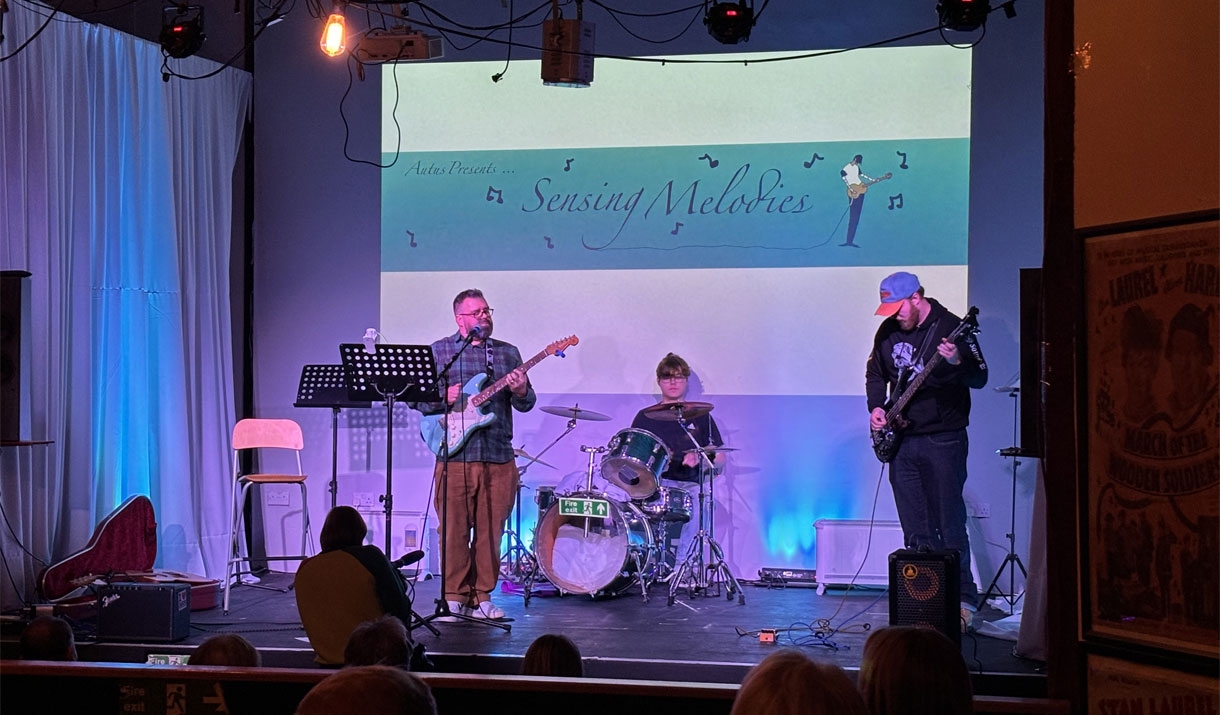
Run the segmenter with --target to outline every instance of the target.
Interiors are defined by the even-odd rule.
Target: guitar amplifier
[[[957,551],[921,551],[901,549],[889,554],[889,624],[896,625],[928,627],[940,631],[955,643],[960,643],[961,618],[959,610],[959,560]]]
[[[185,583],[143,584],[127,583],[116,583],[101,587],[98,591],[98,614],[97,629],[98,639],[104,641],[151,642],[175,642],[186,638],[190,631],[190,608],[191,604],[190,585]]]

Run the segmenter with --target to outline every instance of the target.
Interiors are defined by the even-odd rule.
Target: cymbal
[[[710,454],[726,452],[738,451],[739,448],[724,446],[714,446],[710,445],[703,448],[703,451]],[[684,452],[687,453],[694,453],[699,450],[691,449]]]
[[[513,452],[515,457],[529,461],[532,464],[536,463],[550,468],[554,468],[552,465],[534,457],[521,448],[514,448]]]
[[[693,419],[706,415],[712,411],[714,407],[711,403],[687,401],[689,402],[660,403],[644,409],[643,412],[647,418],[659,421],[678,421],[680,417],[684,419]]]
[[[555,406],[545,406],[540,409],[546,413],[572,419],[596,421],[607,421],[612,420],[610,416],[597,412],[577,407]]]

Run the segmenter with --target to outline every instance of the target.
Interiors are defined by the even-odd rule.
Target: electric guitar
[[[888,172],[882,176],[863,183],[850,184],[847,188],[847,195],[850,200],[854,200],[865,193],[868,187],[879,182],[892,178],[892,173]]]
[[[927,377],[944,357],[937,350],[925,364],[924,369],[912,379],[896,398],[892,396],[885,406],[885,424],[880,430],[871,430],[872,445],[877,458],[881,463],[889,463],[894,457],[901,439],[901,433],[910,423],[902,414],[911,399],[922,385]],[[967,334],[976,334],[979,330],[977,321],[978,307],[971,307],[962,322],[945,338],[951,342],[955,342]]]
[[[421,436],[431,451],[439,456],[444,446],[450,455],[456,454],[465,444],[471,434],[494,421],[495,414],[484,409],[483,405],[508,385],[507,374],[489,385],[480,389],[487,377],[486,373],[479,373],[464,384],[461,392],[466,398],[463,411],[446,414],[424,415],[421,419]],[[565,349],[579,343],[578,336],[572,335],[548,345],[545,349],[521,365],[526,372],[547,357],[556,354],[562,356]]]

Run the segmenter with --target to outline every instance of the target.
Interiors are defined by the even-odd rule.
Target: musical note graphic
[[[804,168],[811,168],[817,160],[822,160],[826,159],[815,152],[809,161],[803,163]]]
[[[544,236],[547,246],[548,249],[553,249],[554,247],[552,240],[550,236]]]
[[[685,225],[680,222],[675,222],[675,228],[671,231],[671,235],[678,235],[680,228]]]
[[[904,170],[909,168],[906,161],[907,155],[905,152],[898,151],[895,153],[902,158],[902,162],[900,163],[899,168]]]
[[[897,195],[889,197],[889,210],[892,210],[896,208],[901,209],[903,206],[903,194],[901,193]]]
[[[698,157],[698,160],[707,160],[710,168],[714,169],[719,165],[719,161],[709,156],[706,152],[703,156]]]
[[[566,172],[570,171],[570,167],[572,163],[574,160],[574,158],[567,158],[565,164],[564,171]]]
[[[486,201],[492,201],[494,200],[498,203],[502,204],[503,202],[501,190],[495,188],[489,185],[486,197]],[[494,193],[494,199],[492,198]]]
[[[410,240],[409,244],[412,248],[419,246],[415,240],[415,235],[411,230],[406,230],[406,234],[407,234]]]

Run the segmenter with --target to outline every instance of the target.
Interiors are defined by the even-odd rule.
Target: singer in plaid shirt
[[[458,294],[453,303],[457,332],[431,344],[438,370],[448,363],[466,343],[470,343],[443,377],[448,385],[446,397],[452,413],[457,417],[465,405],[461,386],[480,373],[486,374],[482,387],[504,377],[508,388],[500,391],[480,407],[496,416],[489,424],[470,433],[463,444],[453,447],[447,457],[443,448],[434,467],[435,506],[443,522],[443,592],[450,612],[483,619],[499,620],[506,614],[489,600],[499,579],[500,545],[504,524],[512,510],[520,477],[512,452],[513,410],[527,412],[535,406],[536,396],[523,369],[520,351],[511,344],[491,337],[494,326],[491,309],[480,290],[470,289]],[[409,405],[427,415],[445,412],[446,405],[439,403],[413,403]],[[441,483],[447,461],[446,485]]]

